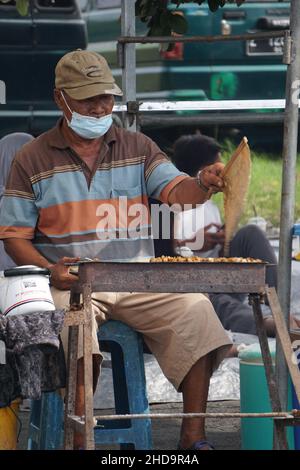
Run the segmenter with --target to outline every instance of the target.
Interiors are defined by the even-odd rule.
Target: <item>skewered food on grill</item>
[[[193,262],[216,263],[263,263],[263,261],[259,259],[252,258],[230,257],[209,258],[205,258],[196,256],[187,257],[175,256],[177,257],[167,256],[160,256],[162,257],[151,258],[149,262],[175,262],[173,263],[180,262]]]

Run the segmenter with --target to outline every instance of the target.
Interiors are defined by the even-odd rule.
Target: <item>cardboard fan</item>
[[[243,211],[250,180],[251,170],[251,164],[250,151],[247,138],[244,136],[241,142],[222,172],[225,187],[223,191],[224,197],[225,238],[224,251],[224,256],[229,256],[230,241],[232,240],[236,230]]]

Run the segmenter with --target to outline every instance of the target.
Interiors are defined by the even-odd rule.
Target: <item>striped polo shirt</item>
[[[67,144],[61,131],[61,119],[57,126],[24,146],[17,154],[13,162],[0,210],[0,239],[15,238],[31,240],[38,251],[51,262],[55,262],[64,256],[98,258],[102,260],[129,261],[139,261],[153,256],[153,244],[148,197],[155,198],[167,203],[169,194],[173,187],[188,176],[178,171],[153,141],[141,133],[134,133],[112,126],[105,136],[98,158],[96,170],[92,173],[84,161]]]

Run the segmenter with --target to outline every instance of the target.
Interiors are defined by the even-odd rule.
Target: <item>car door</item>
[[[28,14],[23,17],[17,12],[14,0],[0,5],[0,79],[6,83],[6,105],[0,105],[0,135],[15,131],[26,131],[37,135],[51,127],[55,122],[60,114],[53,101],[53,96],[55,65],[62,56],[69,51],[79,48],[86,49],[87,41],[86,27],[76,0],[30,0]]]

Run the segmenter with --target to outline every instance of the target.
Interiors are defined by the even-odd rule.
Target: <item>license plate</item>
[[[284,37],[279,37],[277,38],[271,38],[256,40],[258,39],[251,39],[246,42],[246,54],[249,56],[253,56],[276,55],[282,55],[284,46]]]

